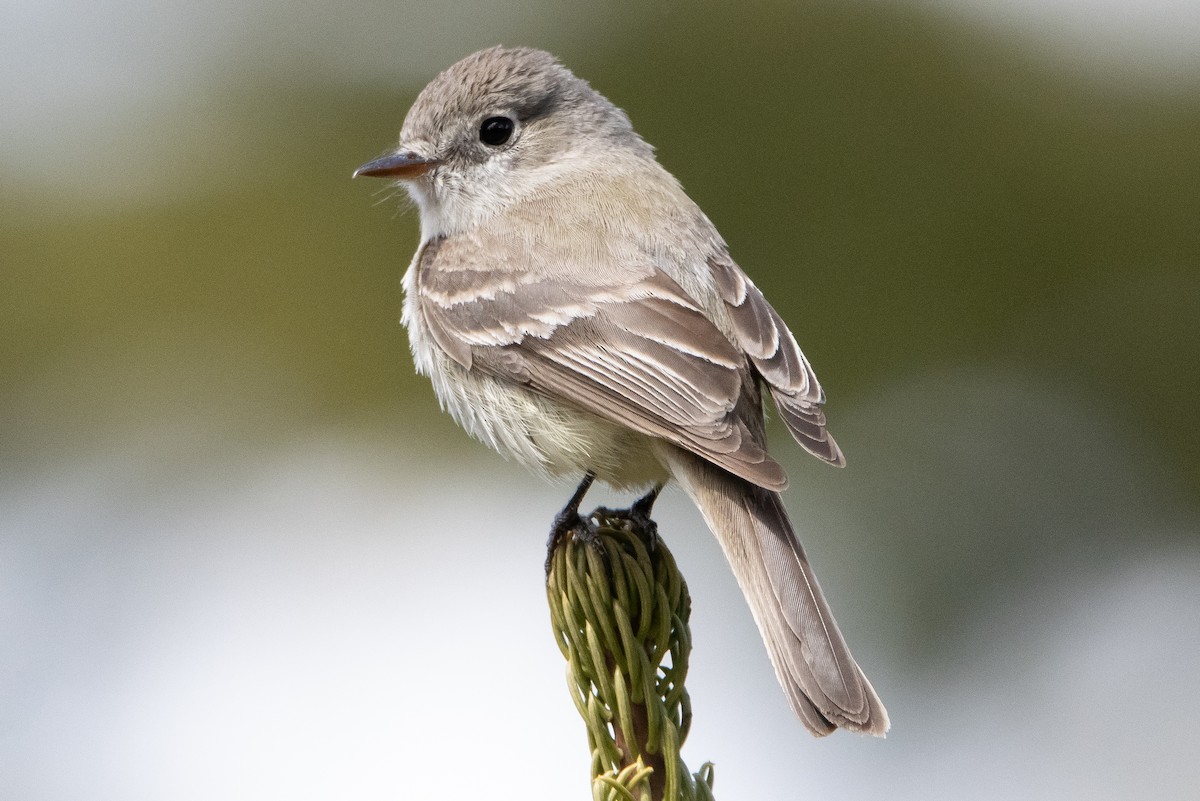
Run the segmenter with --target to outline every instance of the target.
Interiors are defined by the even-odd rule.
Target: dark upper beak
[[[391,177],[404,179],[418,177],[439,164],[439,160],[426,158],[411,151],[402,150],[382,156],[361,166],[354,172],[353,177],[363,176],[374,177]]]

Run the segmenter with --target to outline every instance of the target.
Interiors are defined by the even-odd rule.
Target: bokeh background
[[[542,594],[543,535],[567,488],[544,486],[458,432],[410,366],[398,280],[416,243],[416,217],[381,183],[349,180],[353,168],[391,146],[409,102],[432,75],[472,50],[499,42],[547,47],[623,108],[729,240],[734,254],[790,322],[830,395],[828,413],[851,466],[829,471],[774,432],[794,487],[785,495],[852,647],[889,707],[895,728],[883,742],[842,734],[815,742],[789,714],[745,606],[712,538],[681,497],[668,496],[657,516],[694,592],[693,733],[684,753],[693,769],[715,760],[717,798],[1192,799],[1200,782],[1200,433],[1200,7],[1186,0],[776,2],[733,4],[374,2],[345,3],[7,0],[0,8],[0,797],[14,799],[586,798],[588,761],[584,731],[569,701]]]

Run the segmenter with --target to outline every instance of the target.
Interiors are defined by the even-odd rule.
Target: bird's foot
[[[597,537],[597,529],[590,517],[586,519],[579,514],[579,506],[595,479],[595,473],[587,472],[566,506],[555,517],[547,543],[546,572],[549,572],[554,551],[563,540],[569,535],[586,542],[595,542]]]
[[[641,535],[648,549],[652,553],[656,550],[658,543],[657,525],[651,517],[651,512],[654,504],[662,490],[662,485],[656,486],[626,509],[612,509],[601,507],[594,512],[594,516],[601,518],[607,518],[625,521],[629,524],[630,530]]]

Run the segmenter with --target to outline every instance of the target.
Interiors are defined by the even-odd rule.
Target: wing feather
[[[826,398],[812,368],[786,324],[756,286],[726,254],[721,253],[709,259],[718,291],[729,310],[736,340],[769,388],[781,418],[798,443],[813,455],[837,466],[846,464],[842,452],[826,428],[826,420],[822,406]]]
[[[651,436],[668,440],[754,483],[777,491],[787,485],[785,474],[741,418],[746,358],[673,280],[661,271],[645,271],[624,284],[573,283],[567,275],[558,280],[508,281],[496,278],[483,283],[487,290],[473,296],[460,280],[463,269],[439,271],[436,261],[456,258],[450,239],[434,247],[427,246],[417,267],[421,312],[436,342],[464,367],[486,371]]]

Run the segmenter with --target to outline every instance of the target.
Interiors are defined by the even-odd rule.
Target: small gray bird
[[[765,390],[799,445],[828,464],[843,465],[843,455],[825,427],[824,395],[810,365],[778,313],[732,259],[719,233],[631,126],[628,116],[544,51],[497,47],[472,54],[437,76],[417,97],[402,127],[399,149],[364,165],[354,174],[398,178],[420,209],[421,244],[404,279],[404,317],[417,370],[430,378],[441,404],[471,435],[547,477],[585,476],[566,513],[574,513],[594,477],[620,489],[651,489],[639,506],[646,513],[663,484],[673,477],[696,504],[721,545],[747,599],[791,706],[813,734],[824,735],[839,727],[881,736],[890,726],[885,708],[848,650],[779,498],[788,478],[767,452],[762,397]]]

